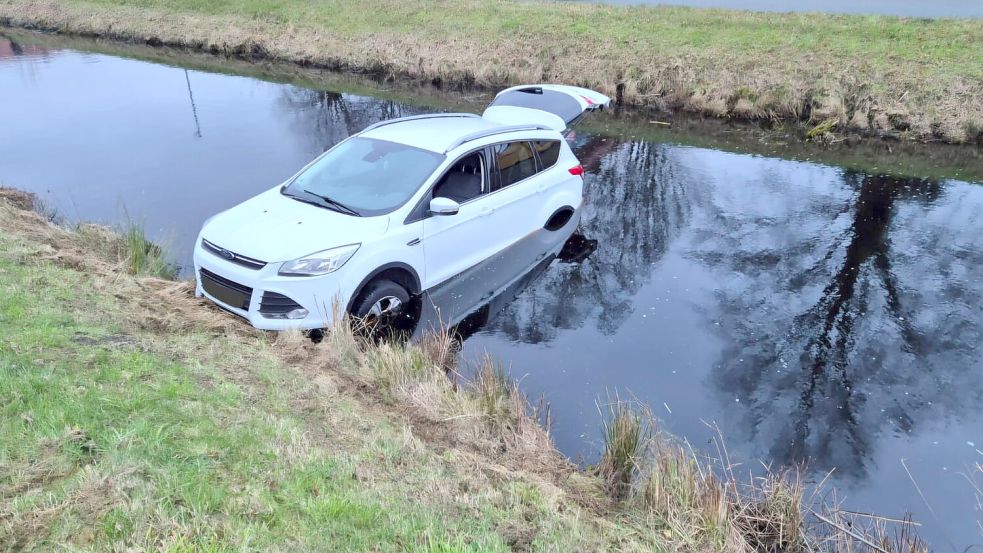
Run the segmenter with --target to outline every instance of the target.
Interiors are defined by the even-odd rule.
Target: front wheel
[[[353,318],[353,324],[356,331],[372,338],[380,338],[393,335],[397,331],[404,327],[407,319],[407,309],[410,298],[409,293],[400,285],[388,280],[377,280],[366,286],[352,306],[350,313]]]

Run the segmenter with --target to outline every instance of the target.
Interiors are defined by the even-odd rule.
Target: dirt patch
[[[0,187],[0,201],[5,201],[16,209],[24,211],[33,211],[37,203],[36,195],[16,189]]]
[[[72,340],[78,344],[88,346],[106,346],[110,348],[129,346],[135,345],[136,341],[132,336],[124,335],[112,335],[101,337],[93,337],[80,333],[76,333]]]
[[[78,470],[79,466],[64,460],[61,453],[65,446],[76,448],[90,443],[84,432],[77,429],[68,429],[61,438],[45,440],[42,444],[37,458],[23,465],[12,464],[0,467],[0,501],[8,501],[31,490],[43,489],[64,479]],[[24,424],[33,424],[33,419],[28,413],[21,416]],[[0,509],[0,519],[4,516],[4,511]]]
[[[67,511],[71,511],[74,518],[80,521],[83,532],[89,536],[77,536],[75,542],[83,544],[91,540],[102,517],[114,507],[124,503],[124,495],[117,489],[113,478],[92,474],[84,476],[84,483],[65,497],[40,508],[21,513],[0,512],[0,541],[13,551],[29,550],[46,540],[53,522]]]
[[[49,534],[52,522],[68,510],[82,521],[88,532],[92,532],[100,518],[114,506],[123,503],[124,497],[116,484],[120,475],[110,477],[96,474],[90,467],[96,456],[95,446],[84,430],[76,428],[67,428],[60,437],[43,441],[36,458],[25,463],[0,466],[0,542],[13,551],[27,550],[44,541]],[[36,503],[35,507],[22,511],[14,508],[13,503],[17,497],[33,496]],[[72,489],[60,498],[57,489],[66,485]],[[24,419],[25,424],[33,424],[28,414]],[[41,499],[48,494],[57,499]]]

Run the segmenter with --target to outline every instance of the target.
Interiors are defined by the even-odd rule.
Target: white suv
[[[582,168],[561,134],[585,112],[609,106],[610,98],[585,88],[557,85],[525,85],[501,91],[481,116],[457,113],[416,116],[379,122],[337,144],[283,183],[205,221],[195,247],[196,292],[261,329],[319,329],[333,325],[336,305],[378,330],[397,320],[411,297],[440,284],[542,228],[559,230],[578,212],[583,202]]]

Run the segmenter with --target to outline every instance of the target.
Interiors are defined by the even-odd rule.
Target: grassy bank
[[[304,64],[470,85],[497,87],[512,83],[545,81],[574,83],[597,88],[628,104],[694,112],[716,117],[794,121],[871,133],[889,133],[911,138],[957,142],[983,141],[983,25],[977,20],[934,20],[806,14],[767,14],[660,7],[616,7],[588,4],[462,0],[398,2],[383,0],[352,2],[178,0],[166,2],[153,0],[0,0],[0,19],[16,25],[159,44],[169,44],[236,56],[281,59]]]
[[[539,443],[546,435],[534,425],[511,424],[509,445],[486,442],[493,430],[471,416],[427,430],[426,425],[463,412],[477,415],[474,397],[454,394],[443,372],[426,373],[431,364],[420,350],[382,349],[365,355],[351,336],[337,335],[321,349],[305,345],[299,336],[266,337],[192,299],[188,285],[134,273],[130,255],[115,255],[133,240],[92,227],[64,231],[0,198],[0,494],[0,543],[5,551],[68,549],[189,551],[320,550],[508,551],[514,549],[599,549],[620,541],[619,528],[571,500],[553,480],[577,480],[574,468]],[[410,386],[435,420],[410,407],[396,408],[394,397]],[[521,460],[535,448],[535,470],[510,470],[533,462]],[[461,434],[458,448],[439,436],[457,431]],[[484,457],[474,452],[483,445],[501,453]]]
[[[62,229],[33,211],[30,197],[0,188],[0,543],[6,551],[92,550],[211,551],[704,551],[751,552],[864,551],[875,542],[879,551],[922,552],[922,545],[863,535],[863,521],[847,521],[839,511],[820,511],[832,526],[809,514],[822,507],[803,498],[803,485],[792,473],[741,481],[725,466],[704,462],[689,449],[658,434],[652,418],[643,408],[612,398],[604,420],[606,447],[598,466],[583,472],[557,453],[518,387],[491,361],[482,364],[471,381],[448,378],[452,344],[446,335],[433,336],[416,345],[369,345],[341,328],[314,345],[297,333],[265,334],[193,297],[191,284],[158,278],[158,263],[133,263],[152,248],[133,233],[118,234],[96,226]]]

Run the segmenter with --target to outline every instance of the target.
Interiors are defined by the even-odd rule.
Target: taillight
[[[579,176],[583,175],[584,171],[582,165],[578,165],[569,169],[569,173],[572,175]]]

